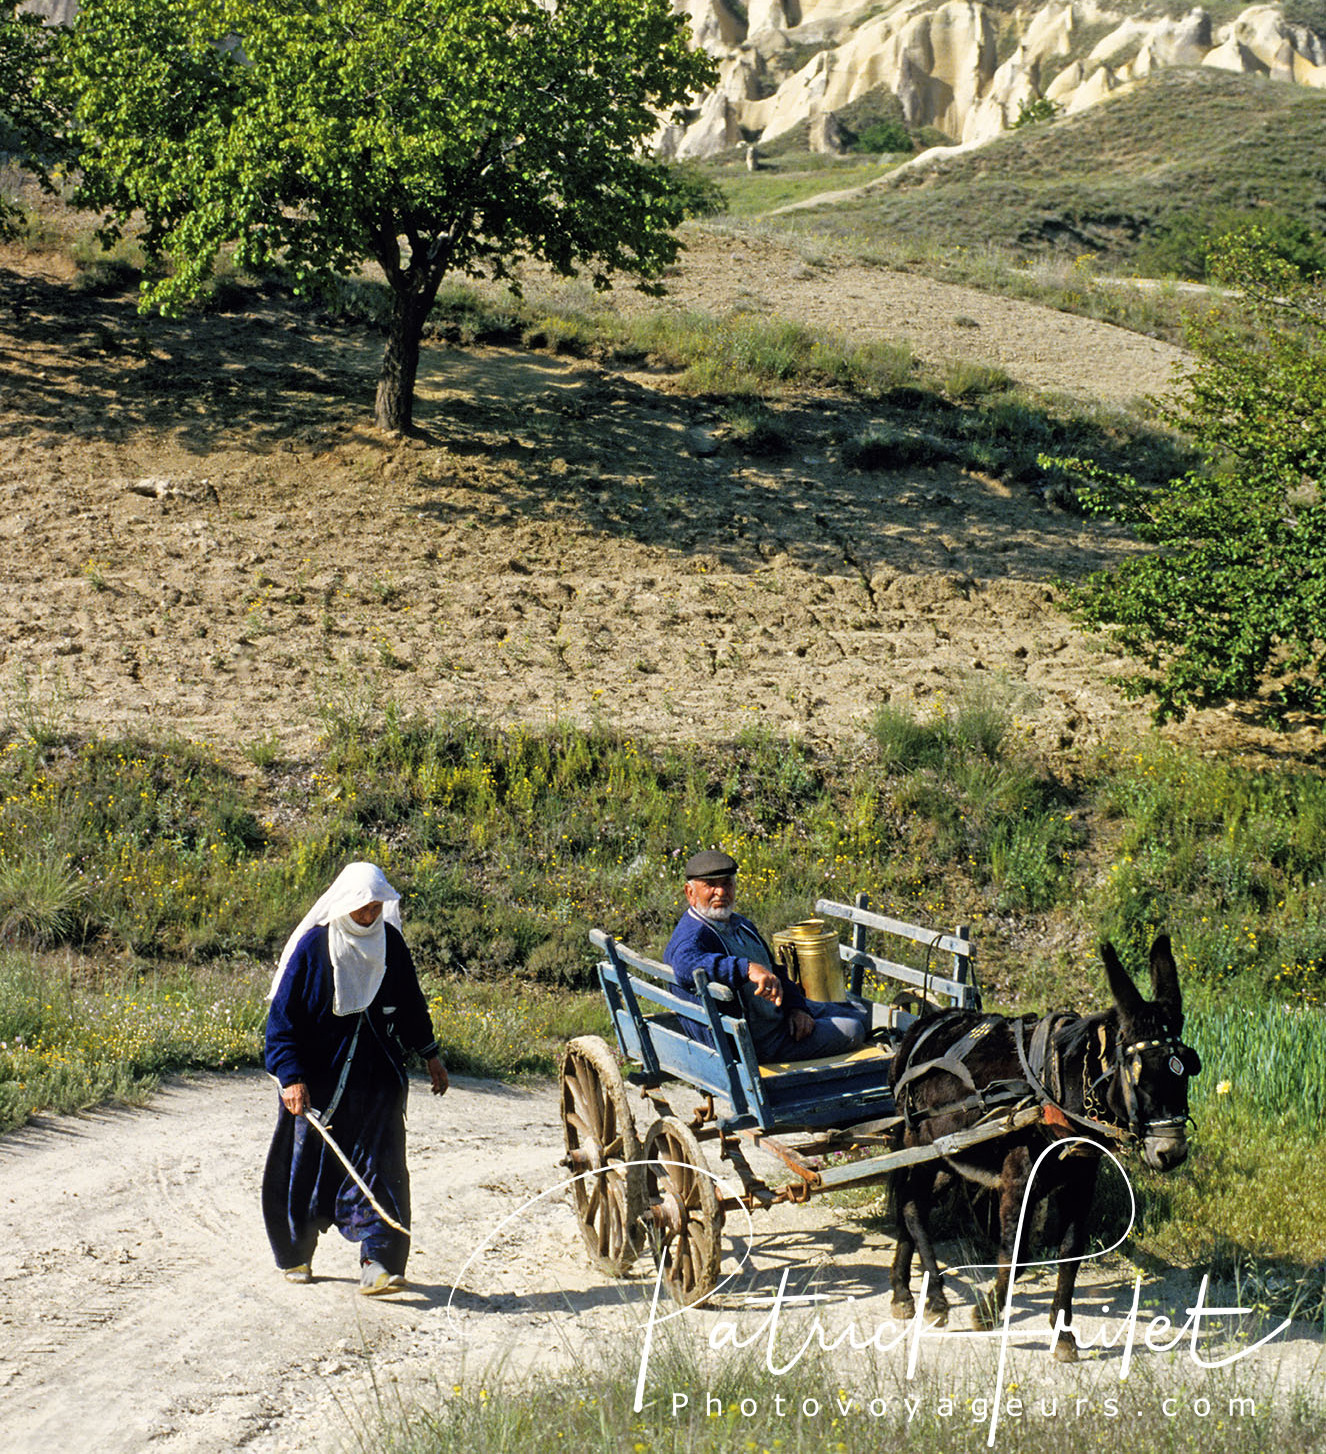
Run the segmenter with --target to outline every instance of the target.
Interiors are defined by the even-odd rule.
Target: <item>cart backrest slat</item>
[[[602,931],[595,929],[589,932],[591,943],[611,957],[614,953],[617,958],[642,974],[665,985],[678,986],[680,982],[670,967],[661,962],[637,953]],[[708,991],[719,1003],[735,1003],[735,997],[725,984],[710,982]],[[686,1006],[689,1012],[688,1017],[707,1024],[706,1018],[693,1003]],[[662,992],[653,984],[640,985],[636,986],[651,999]],[[669,1003],[668,1008],[675,1008],[675,1004]]]
[[[824,898],[816,901],[816,913],[822,917],[843,920],[852,927],[851,943],[839,945],[840,958],[849,969],[852,992],[860,995],[866,971],[883,980],[891,979],[923,991],[926,998],[938,998],[960,1008],[978,1008],[980,1001],[972,967],[973,947],[967,927],[959,926],[951,932],[937,931],[895,919],[869,910],[867,896],[861,893],[853,906]],[[867,928],[925,947],[927,967],[921,970],[865,950]],[[946,956],[943,967],[930,967],[931,955]]]

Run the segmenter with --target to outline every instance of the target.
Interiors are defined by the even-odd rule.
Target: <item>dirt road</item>
[[[7,1233],[0,1256],[0,1450],[23,1454],[95,1448],[102,1454],[214,1454],[242,1447],[265,1454],[337,1449],[414,1396],[443,1396],[462,1374],[561,1367],[587,1350],[621,1346],[637,1357],[650,1288],[648,1259],[626,1283],[611,1283],[588,1269],[571,1209],[557,1192],[561,1139],[554,1091],[459,1079],[443,1100],[414,1094],[410,1119],[416,1231],[409,1294],[392,1301],[358,1297],[354,1251],[334,1233],[320,1245],[312,1287],[291,1287],[272,1268],[258,1212],[258,1178],[275,1105],[271,1083],[255,1071],[171,1083],[142,1111],[109,1110],[36,1123],[0,1140],[0,1183]],[[767,1296],[787,1268],[792,1289],[828,1292],[833,1312],[863,1328],[890,1326],[886,1302],[888,1243],[851,1211],[820,1202],[763,1214],[750,1244],[740,1216],[727,1221],[725,1274],[750,1245],[754,1282]],[[1017,1324],[1033,1330],[1012,1355],[1023,1390],[1118,1390],[1119,1351],[1096,1352],[1072,1369],[1053,1364],[1043,1350],[1047,1279],[1031,1278]],[[1280,1376],[1282,1392],[1320,1378],[1320,1343],[1303,1335],[1278,1339],[1243,1372],[1257,1383]],[[924,1352],[931,1376],[976,1386],[993,1376],[993,1351],[966,1336]],[[1121,1264],[1089,1272],[1079,1318],[1092,1326],[1092,1302],[1124,1306],[1134,1270]],[[1182,1317],[1192,1286],[1177,1280],[1147,1287],[1147,1306]],[[702,1342],[713,1318],[744,1304],[728,1294],[715,1312],[692,1314],[685,1335]],[[1179,1359],[1168,1375],[1179,1390],[1192,1380],[1193,1370]],[[1143,1388],[1164,1373],[1148,1354]]]

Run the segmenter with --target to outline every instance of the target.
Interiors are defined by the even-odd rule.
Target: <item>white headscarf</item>
[[[399,895],[378,866],[368,862],[354,862],[346,866],[325,893],[316,902],[286,942],[268,997],[274,999],[287,967],[302,937],[315,925],[328,925],[328,948],[333,971],[334,992],[333,1013],[343,1016],[362,1011],[372,1002],[384,978],[386,946],[385,923],[400,929]],[[373,901],[382,901],[384,910],[370,927],[362,927],[349,918],[350,913]]]

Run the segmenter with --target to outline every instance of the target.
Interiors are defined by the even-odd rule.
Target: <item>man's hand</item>
[[[448,1089],[449,1083],[448,1074],[445,1067],[437,1056],[429,1058],[425,1063],[430,1078],[432,1093],[436,1095],[442,1095]]]
[[[801,1042],[813,1031],[815,1023],[812,1017],[803,1010],[795,1010],[790,1017],[789,1027],[794,1041]]]
[[[307,1087],[304,1081],[296,1081],[287,1086],[281,1088],[280,1095],[285,1108],[293,1115],[297,1116],[305,1114],[310,1105]]]
[[[767,966],[753,960],[748,962],[747,978],[757,996],[769,1000],[776,1006],[781,1006],[783,993],[781,983],[776,974]]]

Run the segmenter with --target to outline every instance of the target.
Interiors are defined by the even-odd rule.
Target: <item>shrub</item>
[[[1194,326],[1189,339],[1194,358],[1167,418],[1196,441],[1207,463],[1155,490],[1081,460],[1042,459],[1077,483],[1086,508],[1128,522],[1155,548],[1093,575],[1069,596],[1080,621],[1106,631],[1143,666],[1122,684],[1129,695],[1154,694],[1156,721],[1182,717],[1188,710],[1235,700],[1255,702],[1267,714],[1326,708],[1326,504],[1321,493],[1326,470],[1326,287],[1302,283],[1288,264],[1273,255],[1258,228],[1223,239],[1215,260],[1216,274],[1239,293],[1235,319],[1213,316]]]
[[[728,408],[724,413],[730,438],[748,454],[760,457],[772,457],[786,452],[791,442],[785,426],[771,410],[761,405]]]
[[[941,453],[934,442],[904,430],[882,426],[874,426],[846,441],[842,448],[843,463],[858,470],[898,469],[933,462]]]
[[[1053,120],[1059,111],[1059,107],[1051,100],[1043,96],[1019,102],[1019,114],[1011,124],[1009,130],[1015,130],[1046,121]]]
[[[852,138],[849,149],[855,152],[878,154],[895,153],[912,153],[914,145],[910,132],[904,124],[898,121],[882,120],[866,126]]]

